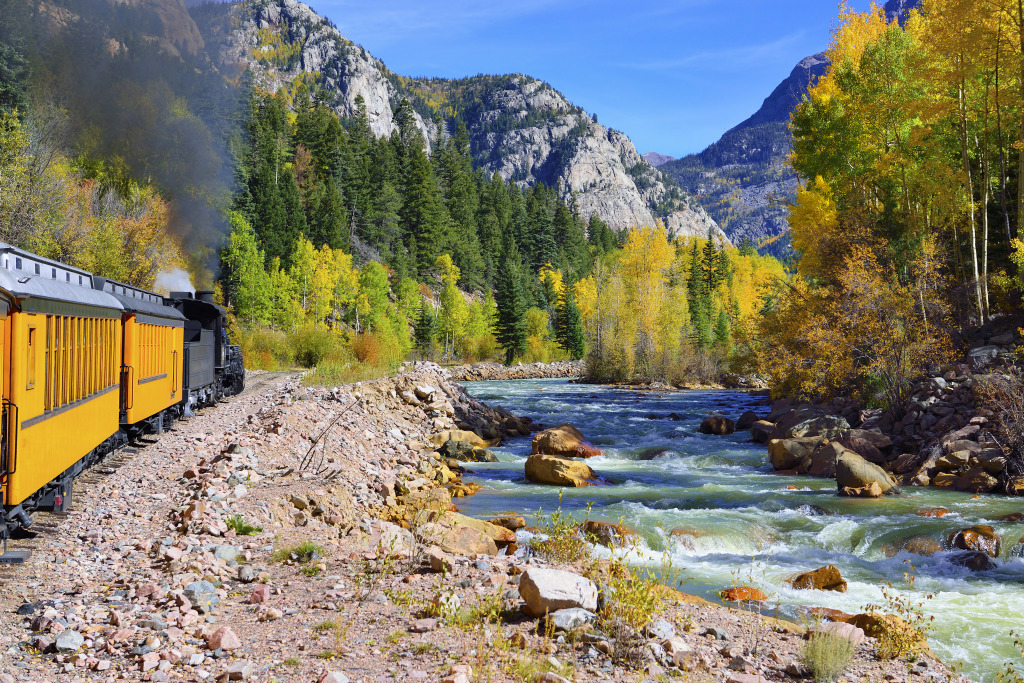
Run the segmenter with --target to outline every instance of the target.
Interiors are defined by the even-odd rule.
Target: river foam
[[[563,491],[526,482],[523,466],[531,444],[525,437],[496,450],[499,463],[466,464],[473,473],[467,478],[485,486],[480,494],[458,501],[464,513],[484,518],[504,513],[526,514],[549,513],[559,507],[582,518],[590,503],[590,519],[624,523],[642,536],[630,559],[657,568],[668,565],[684,579],[680,589],[714,600],[718,590],[740,582],[760,588],[783,615],[800,622],[809,607],[827,607],[853,613],[884,602],[882,587],[886,581],[936,619],[929,639],[934,651],[947,663],[962,662],[964,674],[983,683],[994,683],[1004,662],[1014,654],[1010,630],[1024,631],[1024,560],[1008,557],[1009,547],[1024,536],[1024,525],[992,521],[1010,512],[1024,511],[1022,502],[994,496],[974,499],[968,494],[932,489],[907,489],[903,496],[872,500],[838,498],[833,481],[775,475],[767,465],[765,448],[747,442],[746,432],[724,437],[700,435],[696,427],[712,409],[735,419],[748,408],[763,414],[768,411],[749,395],[721,390],[660,394],[571,384],[562,379],[472,383],[466,386],[473,396],[551,426],[566,422],[576,426],[605,453],[587,462],[613,485]],[[925,534],[940,543],[954,531],[979,523],[994,525],[1005,547],[997,569],[976,574],[950,563],[946,550],[927,558],[896,549],[902,538]],[[792,575],[834,563],[849,583],[846,593],[794,590],[786,582]],[[937,505],[950,510],[943,518],[919,517],[916,512]],[[642,459],[657,450],[666,452],[653,460]]]

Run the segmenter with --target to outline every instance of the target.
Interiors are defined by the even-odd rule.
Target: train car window
[[[28,327],[27,344],[27,389],[34,389],[36,378],[36,334],[37,330],[35,326]]]
[[[22,267],[22,262],[21,258],[16,258],[16,269],[21,271]]]
[[[41,270],[39,264],[34,264],[34,270],[36,275],[40,275]]]
[[[62,351],[61,366],[62,378],[61,405],[65,405],[70,402],[69,400],[71,389],[69,380],[70,378],[70,355],[69,351],[70,347],[70,319],[66,316],[62,316]]]

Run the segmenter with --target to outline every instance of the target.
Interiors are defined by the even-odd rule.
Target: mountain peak
[[[675,160],[677,158],[655,152],[649,152],[642,155],[642,158],[653,167],[657,168],[668,162]]]

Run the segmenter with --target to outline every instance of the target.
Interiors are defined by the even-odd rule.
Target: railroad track
[[[283,378],[298,377],[300,373],[292,371],[282,371],[278,372],[267,372],[256,375],[251,375],[246,378],[246,386],[239,396],[245,395],[263,387],[270,383]]]

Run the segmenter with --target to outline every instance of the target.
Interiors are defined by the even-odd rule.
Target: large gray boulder
[[[845,488],[854,489],[862,489],[870,487],[873,483],[877,484],[883,494],[900,493],[889,474],[879,466],[850,451],[845,451],[837,458],[836,467],[837,488],[841,490]]]
[[[846,431],[851,428],[848,422],[843,416],[829,415],[823,415],[798,422],[783,432],[788,436],[794,438],[818,436],[831,440],[836,440]]]
[[[823,439],[819,437],[809,437],[811,438],[774,439],[769,442],[769,460],[775,470],[788,470],[806,468],[811,455],[822,443]]]
[[[530,616],[539,617],[565,609],[578,608],[592,612],[597,611],[597,585],[585,577],[567,571],[542,568],[530,568],[524,572],[520,579],[519,591],[526,604],[524,611]]]

